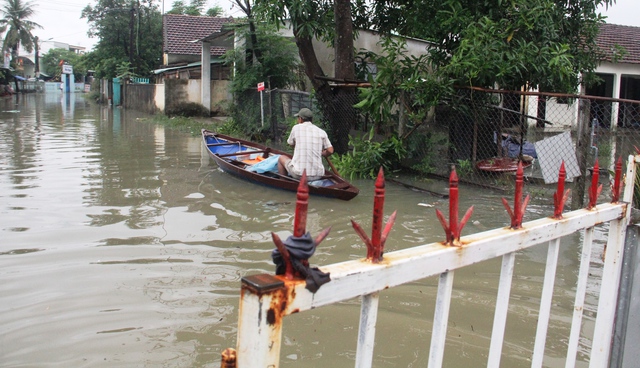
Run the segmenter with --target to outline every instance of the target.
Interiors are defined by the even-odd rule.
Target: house
[[[611,24],[602,24],[597,39],[597,44],[600,50],[606,55],[606,59],[597,67],[596,72],[603,82],[587,89],[586,94],[588,95],[640,101],[640,27]],[[633,111],[628,104],[623,103],[619,105],[608,102],[592,108],[592,112],[602,125],[609,126],[630,126],[640,122],[640,117],[637,112]]]
[[[163,65],[158,69],[154,70],[156,84],[165,84],[165,96],[164,101],[179,101],[200,103],[208,109],[231,97],[228,93],[228,86],[231,73],[231,68],[223,64],[222,57],[226,51],[225,47],[210,46],[203,52],[203,45],[198,41],[214,32],[219,32],[225,24],[232,22],[234,18],[164,14],[163,19]],[[203,55],[208,59],[203,63]],[[211,85],[211,80],[217,81]],[[203,65],[209,66],[203,69]]]
[[[201,79],[201,63],[202,47],[199,40],[213,33],[221,30],[222,26],[233,21],[233,18],[224,18],[204,16],[199,16],[164,14],[163,19],[163,65],[153,72],[157,75],[157,82],[161,83],[163,79]],[[229,79],[229,68],[223,65],[222,57],[226,51],[223,47],[212,46],[209,53],[211,66],[214,71],[212,75],[214,79]]]
[[[604,24],[600,25],[600,31],[596,40],[597,46],[606,58],[596,68],[595,73],[602,81],[597,84],[586,88],[584,93],[588,96],[604,97],[616,99],[640,101],[640,27],[611,24]],[[542,116],[537,110],[543,106],[542,115],[553,124],[549,129],[565,130],[577,127],[578,111],[578,104],[566,99],[547,99],[541,106],[538,102],[538,97],[530,97],[527,102],[527,114],[535,116]],[[591,103],[591,113],[592,119],[596,119],[600,126],[615,128],[619,126],[635,126],[640,124],[640,116],[638,111],[632,107],[633,103],[605,101],[600,101]],[[529,119],[529,124],[535,125],[537,121]],[[547,115],[545,111],[554,113]],[[566,116],[573,116],[567,120]]]

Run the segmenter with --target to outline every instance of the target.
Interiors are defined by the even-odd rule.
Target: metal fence
[[[274,233],[274,241],[285,262],[286,271],[278,276],[263,274],[244,277],[242,281],[236,351],[228,348],[222,355],[221,367],[279,367],[284,318],[296,313],[309,313],[316,308],[360,297],[361,311],[354,366],[363,368],[372,367],[375,343],[394,343],[388,336],[376,336],[376,323],[380,293],[390,288],[439,274],[439,282],[429,354],[429,367],[443,367],[450,306],[452,302],[453,279],[455,272],[475,263],[499,257],[502,261],[486,367],[499,367],[501,361],[515,260],[522,249],[547,244],[547,254],[531,366],[542,367],[551,312],[561,239],[570,234],[582,232],[582,246],[571,326],[566,332],[568,337],[566,367],[574,367],[581,334],[590,334],[593,338],[589,358],[589,367],[605,367],[609,364],[624,249],[623,243],[631,212],[630,202],[634,186],[633,180],[626,180],[622,203],[618,201],[621,187],[622,165],[617,165],[614,196],[611,203],[596,204],[597,195],[591,194],[588,208],[562,214],[562,202],[556,205],[556,215],[522,223],[521,218],[510,228],[500,228],[459,238],[459,232],[451,238],[449,232],[457,227],[457,184],[453,174],[451,182],[450,223],[444,224],[447,241],[382,254],[386,237],[393,223],[394,213],[382,232],[382,204],[384,200],[384,183],[380,175],[376,183],[372,236],[360,235],[367,245],[367,257],[322,267],[321,272],[330,275],[330,281],[319,288],[308,286],[315,279],[306,275],[306,282],[295,262],[308,262],[308,259],[297,259]],[[604,261],[595,326],[592,331],[585,331],[582,322],[592,248],[594,227],[608,223],[608,240],[603,256]],[[299,234],[305,233],[308,192],[302,185],[297,197],[294,227]],[[625,176],[634,179],[639,156],[629,156]],[[316,238],[314,245],[320,243],[326,235],[326,230]],[[518,187],[522,190],[523,182],[519,174]],[[562,178],[557,191],[563,193]],[[418,347],[426,344],[422,341],[417,341]],[[590,185],[598,185],[596,178]]]
[[[565,163],[568,181],[575,185],[573,200],[576,208],[583,204],[585,182],[593,170],[597,160],[602,176],[606,177],[612,170],[617,159],[635,153],[635,146],[640,147],[640,101],[625,100],[591,96],[515,91],[472,89],[460,89],[456,95],[434,108],[424,121],[410,121],[399,107],[391,122],[375,125],[367,114],[350,108],[360,101],[359,94],[337,94],[330,107],[332,116],[339,116],[340,111],[348,111],[349,119],[329,119],[323,117],[310,94],[298,91],[277,90],[265,91],[261,117],[259,96],[242,102],[242,112],[253,114],[244,121],[263,121],[263,127],[276,142],[282,142],[292,120],[286,120],[303,107],[311,108],[335,145],[348,143],[345,131],[352,135],[363,135],[374,129],[375,139],[384,139],[394,134],[403,139],[408,154],[400,166],[418,175],[447,177],[454,165],[462,182],[505,190],[513,190],[513,177],[519,161],[525,166],[525,176],[531,183],[544,185],[555,183],[559,165]]]

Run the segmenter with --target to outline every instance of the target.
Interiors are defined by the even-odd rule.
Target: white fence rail
[[[581,259],[574,306],[574,312],[568,344],[566,367],[574,367],[577,352],[588,274],[593,228],[599,224],[610,223],[597,314],[589,367],[606,367],[608,363],[614,322],[625,235],[630,216],[636,166],[640,156],[630,156],[626,170],[626,182],[621,202],[599,204],[592,210],[584,209],[564,213],[562,219],[544,218],[524,223],[521,229],[501,228],[462,237],[460,248],[434,243],[384,254],[383,262],[375,264],[363,259],[325,266],[320,269],[331,274],[331,282],[324,285],[314,294],[305,289],[305,280],[287,280],[283,277],[263,274],[243,278],[239,312],[239,321],[237,343],[237,367],[279,367],[283,318],[288,315],[359,297],[362,299],[355,367],[371,367],[373,359],[376,323],[379,295],[382,290],[439,274],[439,282],[429,356],[429,367],[442,367],[455,270],[480,262],[502,256],[502,264],[487,367],[498,367],[500,363],[516,252],[526,248],[548,243],[548,252],[531,367],[542,367],[561,237],[584,230]]]

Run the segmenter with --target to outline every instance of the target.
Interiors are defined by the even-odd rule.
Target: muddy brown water
[[[199,137],[146,122],[144,113],[89,104],[81,95],[31,95],[0,100],[0,367],[218,367],[221,350],[235,346],[240,282],[242,276],[273,271],[271,231],[285,237],[291,234],[296,195],[247,183],[223,173],[204,155]],[[426,367],[438,279],[430,278],[381,292],[373,367]],[[486,366],[501,259],[495,259],[456,272],[445,354],[445,367]],[[281,366],[302,367],[348,367],[354,365],[360,304],[357,299],[286,317],[284,325]],[[373,180],[355,180],[361,194],[350,202],[314,197],[310,198],[307,230],[314,234],[331,225],[331,232],[310,261],[317,266],[365,257],[366,249],[350,224],[352,218],[370,232],[374,189]],[[517,255],[502,361],[504,367],[530,367],[547,247],[541,244]],[[386,186],[385,214],[399,213],[386,245],[386,252],[444,239],[433,208],[448,212],[447,200],[391,183]],[[562,240],[544,366],[563,367],[576,286],[581,234]],[[509,219],[499,200],[505,194],[465,185],[460,187],[461,213],[474,204],[474,215],[462,234],[506,226]],[[578,360],[583,367],[590,347],[599,283],[590,282]],[[552,214],[551,198],[533,198],[524,221]],[[601,268],[602,231],[598,229],[591,273],[597,275]],[[446,194],[446,182],[422,181],[419,185]]]

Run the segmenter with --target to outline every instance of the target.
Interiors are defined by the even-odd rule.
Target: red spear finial
[[[381,166],[375,185],[374,206],[373,210],[372,231],[371,240],[366,234],[360,225],[352,219],[351,221],[353,227],[367,246],[367,259],[373,263],[378,263],[382,258],[384,251],[384,246],[388,235],[391,230],[396,218],[397,211],[394,211],[384,229],[382,231],[383,212],[385,193],[385,184],[383,168]]]
[[[522,227],[522,222],[524,213],[528,204],[530,197],[528,194],[523,203],[522,199],[524,182],[523,176],[524,178],[522,162],[520,161],[518,164],[516,175],[516,182],[514,200],[514,207],[512,211],[506,199],[502,198],[503,204],[509,215],[511,219],[511,229],[517,229]]]
[[[448,225],[442,212],[436,209],[436,214],[445,232],[446,238],[445,243],[451,246],[456,245],[459,243],[461,231],[473,213],[473,206],[469,208],[460,222],[458,222],[458,178],[454,167],[451,172],[449,181],[450,185],[449,190],[449,223]]]
[[[598,185],[599,181],[599,162],[597,158],[596,159],[595,164],[593,169],[592,180],[591,186],[589,190],[589,201],[587,209],[591,209],[595,208],[597,199],[600,194],[602,190],[602,184]]]
[[[566,171],[563,159],[559,171],[559,178],[558,183],[557,190],[553,197],[554,199],[554,219],[561,219],[564,206],[568,198],[571,189],[567,189],[565,193],[564,189],[566,176]]]

